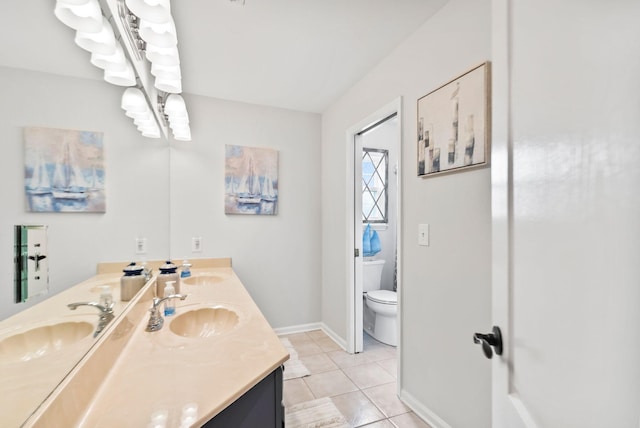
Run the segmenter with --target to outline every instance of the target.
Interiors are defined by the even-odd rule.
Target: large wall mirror
[[[4,101],[0,109],[0,133],[3,137],[3,155],[0,159],[0,174],[4,183],[3,208],[0,212],[0,284],[0,341],[11,336],[15,328],[24,328],[7,322],[20,316],[25,310],[36,311],[45,307],[52,297],[94,276],[99,262],[161,260],[169,256],[169,149],[167,141],[151,141],[142,138],[121,113],[118,101],[119,90],[102,82],[71,78],[8,68],[0,66],[0,81],[12,83],[5,86]],[[33,125],[56,128],[81,129],[104,132],[106,201],[106,213],[57,212],[45,213],[27,212],[25,200],[24,157],[23,137],[24,127]],[[47,225],[48,290],[42,294],[32,296],[25,302],[15,303],[14,253],[15,225]],[[66,355],[62,370],[55,376],[40,377],[37,387],[28,383],[21,386],[31,391],[30,399],[33,411],[61,381],[96,341],[90,340]],[[0,370],[4,384],[10,379],[18,388],[22,379],[29,379],[21,370],[29,368],[0,356]],[[0,413],[10,412],[17,407],[18,394],[3,395]],[[146,254],[136,254],[136,238],[146,239]],[[93,308],[80,308],[75,313],[93,316]],[[124,306],[116,307],[116,317]],[[42,310],[44,322],[48,310]],[[70,311],[60,305],[59,311]],[[86,299],[98,298],[87,294]]]
[[[0,80],[3,84],[3,102],[0,107],[3,154],[0,158],[0,176],[3,181],[3,208],[0,212],[0,325],[0,341],[13,335],[18,327],[8,322],[28,310],[38,312],[69,288],[94,276],[99,262],[121,262],[166,259],[169,255],[169,146],[166,140],[143,139],[120,109],[121,88],[105,84],[98,75],[96,80],[61,76],[64,72],[52,64],[50,72],[32,72],[28,64],[7,64],[5,56],[0,56]],[[106,208],[104,213],[80,212],[28,212],[25,196],[25,172],[24,129],[31,126],[103,132]],[[28,1],[0,6],[0,27],[6,27],[0,35],[6,35],[17,22],[44,23],[38,37],[1,37],[8,49],[20,49],[28,53],[34,51],[31,45],[38,44],[41,51],[71,52],[79,58],[69,57],[67,67],[90,67],[84,53],[73,44],[73,31],[56,22],[52,12],[53,4],[47,7]],[[14,225],[47,225],[48,292],[30,297],[26,302],[15,303],[14,276]],[[86,353],[96,340],[89,340],[81,347],[65,355],[63,370],[56,376],[37,379],[38,385],[20,384],[25,375],[26,366],[0,355],[0,373],[4,383],[13,382],[16,388],[25,388],[32,392],[32,412],[37,407]],[[4,393],[0,405],[0,414],[14,411],[18,396]],[[146,241],[146,252],[140,255],[136,250],[136,238]],[[93,308],[78,308],[74,313],[80,317],[93,314]],[[46,324],[48,310],[42,310],[41,324]],[[38,19],[29,18],[26,12],[38,14]],[[67,311],[66,302],[58,310]],[[116,307],[116,317],[124,307]],[[98,298],[88,295],[87,299]]]

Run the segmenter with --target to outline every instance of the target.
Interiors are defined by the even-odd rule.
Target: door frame
[[[354,257],[357,249],[362,255],[361,240],[356,239],[356,211],[355,207],[356,187],[360,185],[356,180],[356,167],[355,146],[358,142],[358,134],[375,124],[394,114],[398,117],[397,149],[398,153],[397,188],[397,223],[396,228],[398,301],[398,356],[401,348],[401,276],[401,242],[402,220],[400,208],[402,204],[401,174],[402,146],[402,98],[400,96],[347,129],[346,136],[346,152],[347,166],[346,183],[347,229],[346,250],[345,254],[347,262],[346,294],[347,310],[347,352],[352,353],[361,352],[363,348],[362,313],[362,257]],[[359,331],[356,331],[359,321]]]

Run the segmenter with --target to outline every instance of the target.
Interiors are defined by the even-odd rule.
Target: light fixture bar
[[[170,128],[177,140],[190,140],[191,136],[185,104],[181,96],[182,86],[176,29],[170,11],[170,0],[56,0],[54,13],[60,21],[76,30],[75,42],[80,47],[91,52],[91,63],[104,70],[104,79],[111,84],[128,87],[123,96],[122,106],[127,116],[134,119],[134,123],[143,136],[153,138],[168,137]],[[132,110],[126,107],[135,91],[137,102]],[[166,100],[171,100],[168,105],[180,106],[178,110],[174,107],[165,112]],[[138,104],[145,106],[144,111],[136,109]]]
[[[133,32],[137,30],[137,22],[129,22],[132,18],[125,4],[124,0],[100,0],[103,11],[103,13],[110,13],[113,19],[109,20],[113,23],[115,33],[120,36],[125,52],[132,64],[138,81],[138,85],[141,89],[147,101],[148,105],[152,107],[152,113],[158,125],[161,135],[168,139],[169,131],[168,127],[164,122],[163,115],[156,103],[158,91],[154,86],[154,82],[150,72],[150,66],[140,51],[145,46],[138,46],[138,35]]]

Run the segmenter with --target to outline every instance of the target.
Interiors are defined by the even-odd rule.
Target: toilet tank
[[[364,259],[362,263],[363,267],[363,292],[371,291],[380,289],[381,283],[381,279],[382,271],[386,260],[368,260]]]

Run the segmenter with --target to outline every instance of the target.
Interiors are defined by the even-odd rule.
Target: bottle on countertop
[[[177,272],[177,266],[168,259],[165,264],[159,267],[160,272],[157,277],[156,288],[156,296],[162,299],[165,295],[164,292],[165,286],[169,280],[174,282],[175,293],[180,293],[180,276]]]
[[[175,299],[169,299],[164,301],[164,316],[170,316],[175,314]],[[167,281],[164,290],[164,297],[166,297],[177,293],[174,287],[175,281]]]
[[[152,277],[152,269],[148,267],[146,260],[143,260],[141,264],[142,264],[143,270],[143,274],[145,278],[145,281],[149,281]]]
[[[186,278],[191,276],[190,267],[191,269],[192,264],[187,261],[189,260],[185,259],[184,259],[181,266],[182,266],[182,269],[180,275],[181,278]]]
[[[120,297],[121,301],[129,301],[142,289],[146,282],[143,273],[143,266],[137,266],[134,261],[123,269],[124,274],[121,278],[120,284],[121,288],[121,295]]]

